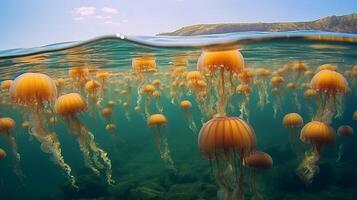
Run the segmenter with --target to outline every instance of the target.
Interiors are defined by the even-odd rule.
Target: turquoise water
[[[290,61],[303,61],[311,71],[315,71],[320,65],[329,63],[338,67],[337,71],[343,75],[357,63],[357,36],[352,34],[337,34],[321,32],[289,32],[287,33],[248,33],[187,37],[170,37],[108,36],[85,42],[76,42],[57,44],[37,48],[8,50],[0,51],[0,72],[2,80],[13,79],[25,72],[40,72],[48,75],[53,79],[64,78],[66,83],[60,94],[77,92],[87,99],[88,94],[85,90],[78,88],[68,75],[68,71],[73,67],[94,67],[108,71],[112,74],[105,84],[105,91],[101,101],[87,112],[80,114],[79,118],[84,126],[93,133],[97,145],[107,153],[111,163],[114,183],[108,185],[104,167],[98,176],[86,167],[76,137],[68,132],[70,125],[60,115],[56,124],[48,125],[47,129],[56,133],[65,162],[70,166],[77,183],[78,190],[70,184],[62,169],[52,161],[49,155],[41,150],[39,141],[20,125],[26,120],[33,121],[30,109],[17,106],[10,101],[7,90],[3,90],[1,96],[0,117],[12,117],[16,122],[16,128],[10,131],[15,138],[21,158],[20,165],[23,175],[17,176],[14,169],[14,156],[8,141],[4,137],[0,137],[0,147],[7,152],[7,157],[0,159],[0,199],[192,199],[217,199],[217,187],[209,160],[200,155],[198,144],[198,131],[204,122],[208,120],[201,111],[194,95],[189,88],[185,88],[180,100],[190,100],[193,105],[190,112],[198,130],[192,131],[187,122],[187,114],[180,107],[178,101],[171,103],[170,90],[171,81],[170,74],[176,58],[187,59],[186,71],[196,71],[197,60],[203,49],[238,48],[245,59],[245,66],[255,69],[263,67],[272,71],[282,67]],[[275,116],[273,108],[277,101],[273,94],[269,76],[267,83],[269,99],[263,110],[258,108],[259,95],[257,86],[252,83],[253,92],[250,97],[248,107],[250,111],[249,118],[243,117],[255,131],[257,146],[257,150],[267,152],[274,160],[272,169],[256,173],[257,190],[262,199],[354,199],[357,195],[357,179],[356,162],[354,153],[356,144],[355,135],[344,140],[336,134],[336,143],[331,147],[324,148],[319,164],[320,170],[309,185],[302,182],[296,174],[296,169],[301,161],[297,159],[290,145],[289,131],[281,124],[284,115],[291,112],[298,112],[303,118],[305,123],[309,122],[316,111],[315,101],[304,98],[304,88],[300,87],[295,91],[298,99],[294,99],[293,92],[287,89],[282,90],[280,109]],[[154,129],[147,126],[143,104],[141,113],[134,110],[138,96],[138,78],[132,72],[132,59],[141,55],[149,55],[155,57],[159,74],[148,75],[148,83],[155,79],[160,79],[163,87],[159,102],[167,119],[167,125],[160,130],[167,138],[167,142],[176,172],[166,167],[160,156],[154,134]],[[345,75],[351,92],[345,95],[342,104],[345,110],[340,118],[334,118],[331,125],[335,130],[341,125],[349,125],[356,129],[357,122],[351,118],[357,107],[356,103],[357,95],[357,77]],[[109,122],[99,114],[111,99],[117,104],[113,107],[113,114],[109,120],[118,128],[113,132],[108,132],[105,128]],[[242,98],[234,92],[227,110],[228,115],[237,116],[241,114],[239,110]],[[247,174],[244,184],[245,199],[251,199],[253,193],[249,188],[250,183]],[[124,76],[130,76],[131,95],[120,94],[125,89]],[[340,145],[343,141],[345,152],[340,161],[336,162]],[[153,114],[158,112],[155,98],[150,106]],[[129,108],[124,108],[123,104],[130,95],[131,99]],[[299,141],[299,145],[307,152],[310,146]],[[304,77],[296,81],[299,85],[310,80]],[[288,75],[284,84],[295,81]],[[95,79],[95,75],[89,75],[85,79]],[[296,103],[302,104],[300,110]]]

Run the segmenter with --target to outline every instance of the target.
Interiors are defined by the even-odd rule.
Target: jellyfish
[[[317,96],[317,94],[315,90],[310,88],[306,90],[305,90],[304,94],[304,98],[311,101],[311,100],[315,100],[315,99]],[[313,110],[312,108],[309,104],[305,104],[305,106],[307,109],[312,119],[314,112],[313,114]]]
[[[142,99],[143,98],[145,102],[144,103],[144,111],[147,118],[149,115],[150,117],[152,104],[153,94],[155,90],[155,87],[153,85],[149,84],[148,85],[144,85],[143,87],[138,90],[140,90],[140,94],[142,94],[140,98]],[[141,107],[141,105],[140,103],[143,101],[138,102],[139,104],[136,105],[139,107]]]
[[[14,130],[16,126],[16,125],[15,121],[12,118],[8,117],[4,117],[0,118],[0,133],[4,133],[3,134],[5,138],[9,143],[11,147],[15,160],[14,165],[14,171],[20,178],[22,175],[22,171],[20,167],[20,159],[21,157],[19,153],[18,153],[16,141],[13,135],[12,130]]]
[[[185,118],[188,123],[190,129],[195,133],[197,133],[197,127],[194,121],[191,110],[192,104],[189,100],[184,100],[180,102],[180,106],[182,109],[184,113]]]
[[[170,89],[169,87],[170,93],[171,103],[173,104],[179,101],[185,90],[187,85],[185,81],[186,81],[186,79],[187,71],[186,66],[174,66],[171,70],[170,77],[171,81],[170,82]]]
[[[243,95],[243,99],[240,102],[240,118],[246,119],[248,122],[249,118],[249,114],[250,114],[248,106],[249,101],[252,91],[251,86],[250,88],[248,84],[241,84],[237,86],[236,91],[238,94]]]
[[[85,165],[90,169],[97,175],[99,175],[101,169],[105,168],[107,183],[111,185],[115,182],[112,178],[111,161],[108,156],[107,152],[102,149],[98,147],[94,140],[94,136],[83,124],[80,120],[78,116],[81,113],[87,111],[87,105],[83,98],[80,94],[76,93],[71,93],[60,96],[56,101],[55,106],[55,110],[66,122],[69,128],[69,132],[78,138],[78,142],[83,153]],[[102,163],[101,163],[99,159],[102,159]]]
[[[293,98],[293,103],[297,110],[300,111],[301,109],[301,105],[298,99],[298,94],[297,92],[298,86],[299,85],[293,82],[289,82],[286,86],[288,90],[289,89],[291,91]]]
[[[0,159],[3,159],[7,156],[6,151],[1,148],[0,149]]]
[[[337,71],[338,69],[339,68],[335,65],[328,63],[326,64],[320,65],[316,70],[315,72],[317,73],[323,70],[326,70]]]
[[[298,141],[300,129],[303,125],[304,124],[303,119],[298,113],[289,113],[285,115],[282,121],[282,123],[285,128],[289,129],[290,135],[290,142],[292,149],[298,158],[300,158],[302,153],[302,150],[299,145]]]
[[[88,94],[88,103],[90,107],[90,111],[91,111],[94,117],[95,117],[97,111],[97,107],[101,104],[102,98],[100,95],[99,90],[101,86],[100,83],[94,80],[90,80],[85,84],[85,88]]]
[[[259,99],[258,103],[258,107],[262,110],[263,110],[265,105],[269,103],[268,84],[268,79],[271,74],[270,70],[263,68],[259,68],[254,71],[259,79],[254,80],[254,84],[256,85],[258,92]]]
[[[110,77],[110,73],[107,71],[97,71],[96,76],[96,78],[100,81],[101,89],[101,95],[103,99],[105,95],[105,92],[107,85],[106,83],[107,81]]]
[[[10,87],[13,82],[13,80],[5,80],[1,82],[1,88],[4,93],[5,93],[4,98],[3,100],[2,98],[2,103],[4,104],[8,104],[9,100],[8,92]]]
[[[272,168],[273,164],[273,161],[270,155],[264,152],[256,151],[245,159],[243,164],[251,169],[250,180],[250,189],[253,194],[252,195],[252,199],[255,200],[262,199],[262,198],[259,194],[256,185],[256,174],[264,170],[268,170]]]
[[[104,108],[103,107],[101,114],[102,116],[105,120],[107,125],[106,126],[106,130],[111,133],[114,133],[115,129],[116,131],[116,127],[113,123],[113,118],[112,120],[113,112],[112,108],[108,107]]]
[[[62,93],[66,82],[65,79],[61,78],[59,78],[55,80],[55,82],[57,89],[58,95],[61,95]]]
[[[340,162],[341,159],[344,153],[344,147],[345,139],[351,136],[352,136],[354,131],[352,127],[348,125],[342,125],[338,128],[337,133],[340,137],[341,137],[342,141],[340,145],[339,144],[338,153],[338,159],[337,157],[336,162]]]
[[[306,184],[310,184],[313,180],[314,176],[319,172],[318,162],[321,156],[321,151],[323,147],[328,146],[332,146],[335,141],[335,133],[332,127],[327,124],[323,122],[317,121],[311,121],[304,126],[301,131],[300,136],[300,140],[305,143],[309,144],[313,147],[310,151],[305,153],[305,157],[303,158],[296,171],[301,180]]]
[[[275,119],[278,112],[279,111],[281,111],[282,91],[282,86],[285,81],[283,77],[281,76],[273,76],[271,79],[271,85],[273,86],[272,93],[274,94],[275,98],[274,104],[273,105],[274,117]]]
[[[167,126],[167,121],[166,117],[162,114],[153,114],[149,116],[147,120],[147,124],[148,126],[153,128],[155,136],[155,140],[157,145],[159,149],[161,159],[164,161],[166,167],[171,170],[175,172],[177,171],[174,165],[174,163],[171,157],[170,152],[167,141],[167,137],[165,135],[162,131],[163,127]]]
[[[69,75],[72,79],[74,81],[73,88],[76,92],[77,91],[81,92],[81,87],[82,89],[87,81],[87,80],[89,73],[89,69],[86,67],[71,67],[73,68],[69,69]]]
[[[231,96],[234,92],[235,88],[233,80],[233,75],[242,72],[244,65],[244,59],[241,53],[236,49],[230,50],[217,50],[203,51],[198,59],[197,66],[202,75],[206,78],[207,82],[212,83],[215,87],[215,91],[217,99],[216,112],[219,115],[224,115],[226,112],[226,108],[230,101]],[[208,84],[210,89],[211,84]]]
[[[238,117],[222,116],[215,116],[203,125],[199,133],[198,142],[199,148],[202,156],[210,159],[211,169],[214,177],[219,188],[217,194],[217,199],[221,200],[230,199],[237,199],[242,200],[244,196],[243,188],[244,172],[243,162],[250,154],[254,153],[256,145],[256,141],[253,128],[246,122]]]
[[[23,107],[30,114],[30,124],[29,133],[35,137],[41,144],[41,150],[51,155],[54,162],[63,169],[72,186],[76,187],[75,182],[75,178],[71,174],[71,167],[65,162],[61,152],[60,144],[55,133],[53,132],[49,132],[46,128],[48,117],[45,110],[50,109],[53,102],[57,97],[57,91],[56,86],[53,80],[45,74],[37,73],[24,73],[16,78],[10,88],[10,96],[13,103]]]
[[[156,89],[155,90],[153,93],[153,96],[155,99],[156,110],[161,113],[163,112],[163,108],[161,104],[161,92]]]
[[[156,61],[154,56],[146,55],[144,56],[143,56],[135,58],[132,59],[132,64],[133,70],[137,78],[139,88],[145,84],[148,84],[149,79],[149,75],[157,71]]]
[[[342,116],[343,110],[343,99],[344,95],[348,92],[348,84],[345,78],[340,73],[330,70],[322,70],[315,74],[310,83],[312,89],[316,90],[317,94],[317,102],[318,108],[313,120],[322,121],[326,123],[331,123],[333,117],[336,112],[336,117]]]
[[[295,62],[293,67],[293,71],[296,73],[295,80],[296,82],[300,79],[303,74],[304,76],[304,73],[308,70],[308,66],[302,61],[297,61],[299,62]]]

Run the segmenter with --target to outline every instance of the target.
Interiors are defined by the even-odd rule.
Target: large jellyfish
[[[326,70],[324,69],[315,74],[310,83],[311,88],[316,90],[318,97],[317,101],[318,107],[317,111],[314,117],[314,120],[321,121],[330,124],[334,115],[336,114],[336,118],[342,116],[343,108],[343,97],[349,90],[347,81],[340,73],[330,70]]]
[[[342,125],[338,128],[337,133],[341,138],[342,140],[339,146],[338,151],[338,159],[337,157],[336,162],[339,162],[341,159],[344,153],[344,145],[346,138],[352,136],[354,131],[352,127],[348,125]]]
[[[203,51],[200,56],[197,63],[198,70],[199,70],[209,83],[213,83],[212,86],[215,86],[215,91],[217,99],[216,112],[219,115],[225,115],[227,106],[230,102],[230,99],[235,89],[233,78],[233,75],[242,72],[244,65],[244,59],[240,52],[236,49],[232,49],[230,50],[213,50]],[[210,86],[212,84],[207,84]]]
[[[22,171],[20,165],[20,159],[21,157],[19,153],[18,154],[17,145],[14,137],[12,134],[12,130],[14,130],[16,126],[16,124],[14,120],[12,118],[8,117],[3,117],[1,118],[0,119],[0,133],[4,133],[3,134],[5,138],[9,143],[11,147],[12,151],[13,154],[15,158],[14,167],[14,171],[16,174],[17,175],[21,177],[22,175]]]
[[[299,141],[298,141],[300,129],[303,125],[304,124],[303,119],[298,113],[289,113],[285,115],[282,122],[284,127],[289,129],[290,135],[290,142],[292,149],[296,155],[299,160],[302,155],[302,150],[300,146],[299,145]]]
[[[268,83],[268,80],[271,74],[271,71],[267,69],[263,68],[258,68],[255,70],[256,76],[257,74],[258,79],[254,80],[254,84],[255,84],[258,90],[259,101],[258,102],[258,107],[262,110],[263,110],[265,105],[269,103]]]
[[[162,114],[154,114],[149,116],[147,122],[148,126],[153,128],[155,136],[156,143],[159,149],[161,158],[164,162],[166,167],[171,170],[175,172],[177,171],[174,165],[174,163],[171,157],[170,152],[167,141],[167,137],[165,135],[162,131],[163,127],[167,126],[167,121],[166,117]]]
[[[184,113],[185,118],[187,121],[190,129],[195,133],[197,133],[197,127],[194,121],[191,110],[192,104],[189,100],[184,100],[180,102],[180,106],[182,109]]]
[[[252,195],[252,199],[255,200],[263,199],[259,194],[256,185],[256,174],[264,170],[268,170],[272,168],[273,164],[273,161],[270,155],[264,152],[256,151],[245,159],[244,164],[246,166],[250,168],[251,169],[250,180],[250,184],[249,182],[251,192],[253,193]]]
[[[314,176],[319,172],[318,162],[321,156],[321,151],[324,146],[330,146],[334,144],[335,140],[335,134],[333,128],[327,124],[322,122],[316,121],[311,121],[304,126],[301,131],[300,136],[301,141],[309,144],[313,147],[310,151],[305,153],[305,157],[303,158],[296,171],[301,180],[306,184],[310,184],[313,180]]]
[[[279,111],[281,111],[282,91],[282,86],[285,81],[283,77],[281,76],[273,76],[271,79],[271,85],[273,86],[272,91],[275,97],[274,104],[273,103],[274,119]]]
[[[203,125],[200,131],[198,139],[198,144],[200,149],[201,155],[209,159],[214,177],[219,188],[217,195],[217,199],[221,200],[232,199],[237,199],[242,200],[244,197],[243,187],[244,171],[243,163],[246,158],[255,151],[256,141],[254,131],[250,125],[243,120],[237,117],[221,116],[216,116]]]
[[[75,182],[75,178],[71,174],[71,169],[69,165],[65,163],[61,151],[60,144],[55,133],[46,130],[48,122],[48,114],[46,110],[51,108],[52,103],[57,97],[57,91],[56,86],[53,80],[45,74],[37,73],[24,73],[16,78],[10,88],[10,96],[13,103],[23,107],[27,111],[28,111],[30,123],[29,133],[35,137],[41,144],[41,149],[46,153],[51,154],[53,161],[64,170],[72,186],[76,187]]]
[[[69,127],[69,131],[78,138],[79,145],[84,157],[85,165],[93,171],[97,175],[99,175],[101,169],[105,168],[107,180],[108,184],[112,184],[115,182],[112,178],[111,161],[105,151],[99,147],[97,145],[94,140],[94,135],[83,125],[78,116],[81,113],[87,111],[87,105],[81,95],[77,93],[71,93],[60,96],[56,101],[55,106],[55,111],[64,118]],[[102,158],[103,163],[100,162],[99,158]]]

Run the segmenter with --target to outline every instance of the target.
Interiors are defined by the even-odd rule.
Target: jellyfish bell
[[[353,120],[357,121],[357,110],[353,113],[352,118]]]
[[[180,102],[180,107],[184,109],[188,109],[192,107],[192,103],[190,101],[186,100]]]
[[[305,89],[304,96],[306,98],[313,98],[317,96],[317,94],[315,90],[313,89],[307,89],[306,91]]]
[[[338,135],[344,137],[348,137],[352,136],[354,131],[352,127],[348,125],[342,125],[338,128],[337,133]]]
[[[338,69],[337,65],[329,64],[322,64],[324,65],[320,65],[316,70],[316,73],[321,72],[319,71],[326,70],[337,71]]]
[[[0,159],[2,159],[6,157],[7,156],[6,151],[1,148],[0,149]]]
[[[7,91],[9,90],[11,85],[13,82],[13,80],[5,80],[1,82],[1,88],[2,90]]]
[[[318,162],[321,156],[321,149],[326,146],[332,146],[335,141],[335,133],[332,127],[327,124],[323,122],[317,121],[311,121],[304,126],[301,131],[300,136],[300,140],[305,143],[312,145],[312,150],[306,153],[304,158],[297,168],[297,173],[302,180],[307,184],[311,183],[314,177],[319,171]]]
[[[287,128],[293,128],[302,127],[303,125],[303,118],[297,113],[289,113],[285,115],[283,119],[283,125]]]
[[[8,117],[4,117],[0,118],[0,132],[8,132],[14,129],[15,129],[16,125],[15,121],[12,118]]]
[[[116,102],[112,100],[108,100],[107,104],[109,108],[110,106],[111,108],[115,106],[116,104]]]
[[[25,129],[28,129],[30,126],[30,122],[26,120],[27,121],[23,121],[22,123],[22,127]]]
[[[103,108],[101,113],[104,118],[108,118],[112,116],[113,112],[113,110],[111,108],[107,107],[108,108]]]
[[[207,158],[213,163],[211,167],[218,166],[212,170],[214,170],[216,180],[220,188],[217,194],[219,198],[220,193],[224,193],[224,196],[229,196],[229,188],[235,188],[235,184],[239,185],[236,190],[238,200],[243,198],[243,177],[244,173],[243,169],[243,160],[254,152],[256,147],[256,141],[254,131],[250,125],[243,120],[237,117],[221,116],[217,116],[205,123],[201,128],[198,139],[198,143],[201,155]],[[239,170],[239,175],[233,175],[232,170],[236,172]],[[235,182],[228,181],[235,176]],[[226,181],[234,185],[226,185]]]
[[[259,151],[255,151],[254,153],[249,156],[245,158],[244,162],[245,166],[252,168],[258,169],[265,170],[271,169],[273,165],[273,161],[270,155],[264,152]]]

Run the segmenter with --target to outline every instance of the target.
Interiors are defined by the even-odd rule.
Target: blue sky
[[[4,49],[39,46],[59,42],[83,40],[102,35],[120,33],[134,35],[154,35],[161,32],[173,31],[183,26],[201,23],[242,22],[267,22],[290,21],[307,21],[330,15],[342,15],[357,12],[357,0],[238,0],[111,0],[12,0],[0,0],[0,49]]]

